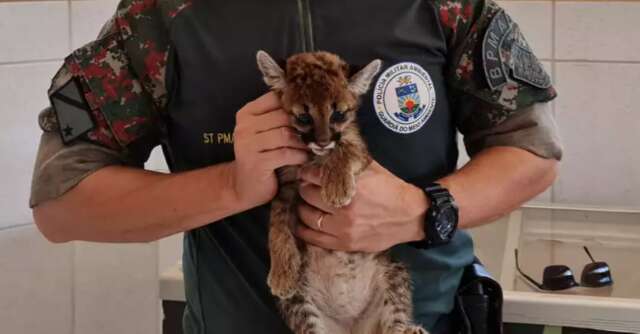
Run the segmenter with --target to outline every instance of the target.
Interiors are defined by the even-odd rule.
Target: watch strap
[[[424,226],[426,238],[424,240],[413,242],[412,245],[419,248],[429,248],[449,243],[457,228],[457,219],[453,229],[447,236],[443,237],[439,233],[436,220],[443,209],[452,210],[454,209],[457,217],[457,206],[452,196],[448,190],[438,183],[432,183],[424,188],[425,195],[430,199],[431,204],[426,214],[425,219]]]

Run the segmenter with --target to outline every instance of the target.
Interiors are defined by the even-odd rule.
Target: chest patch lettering
[[[413,133],[421,128],[430,119],[436,104],[436,95],[433,82],[429,74],[420,65],[409,62],[404,62],[392,66],[380,75],[374,87],[373,101],[376,114],[383,124],[392,131],[403,134]]]

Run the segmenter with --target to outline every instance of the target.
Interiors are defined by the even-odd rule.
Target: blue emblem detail
[[[422,113],[426,109],[426,105],[421,104],[421,100],[417,85],[416,83],[410,83],[410,77],[399,78],[400,83],[406,85],[395,88],[398,105],[401,111],[393,114],[395,117],[405,122],[417,119]]]

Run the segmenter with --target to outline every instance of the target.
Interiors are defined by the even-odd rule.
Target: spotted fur
[[[295,334],[428,334],[424,329],[413,324],[410,279],[407,271],[401,264],[392,262],[386,253],[351,253],[327,250],[303,243],[294,237],[293,230],[300,222],[295,209],[301,200],[298,194],[297,166],[278,169],[279,191],[272,204],[269,240],[271,267],[267,282],[273,294],[278,298],[282,315]],[[361,95],[365,93],[381,65],[379,60],[374,61],[351,77],[346,63],[336,55],[325,52],[304,53],[289,57],[284,70],[267,54],[261,51],[257,57],[265,82],[281,97],[284,110],[290,113],[292,123],[314,154],[309,164],[319,167],[322,172],[321,198],[327,203],[337,208],[348,205],[355,193],[356,178],[370,163],[371,159],[355,121]]]

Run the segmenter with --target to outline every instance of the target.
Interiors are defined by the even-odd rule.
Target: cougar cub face
[[[293,125],[301,135],[303,142],[309,146],[316,155],[323,155],[327,153],[332,149],[336,147],[342,137],[342,133],[354,120],[354,114],[357,106],[352,103],[345,102],[338,99],[331,99],[337,101],[326,104],[315,105],[311,103],[294,103],[288,108],[294,117],[293,121]]]
[[[266,52],[260,51],[257,56],[258,65],[263,74],[265,82],[281,96],[284,109],[292,115],[292,124],[301,135],[302,139],[316,155],[325,155],[339,145],[344,136],[355,127],[355,118],[359,105],[359,97],[366,92],[373,78],[380,68],[381,64],[380,60],[375,60],[353,76],[348,77],[349,72],[348,65],[336,55],[325,52],[304,53],[295,55],[288,59],[284,71]]]

